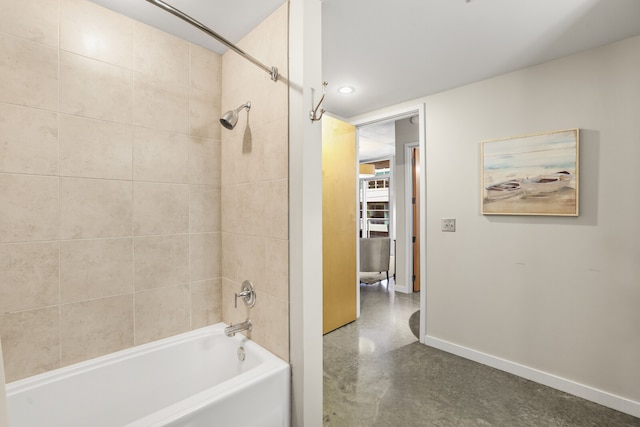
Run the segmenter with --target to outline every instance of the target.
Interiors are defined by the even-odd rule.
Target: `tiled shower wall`
[[[83,0],[0,0],[0,221],[0,327],[7,382],[222,320],[221,288],[221,207],[220,144],[221,56]],[[267,123],[255,128],[257,135],[274,131]],[[286,174],[276,188],[278,198],[286,188]],[[278,244],[287,236],[280,230]],[[267,304],[266,296],[258,304]]]
[[[222,111],[235,108],[249,100],[252,105],[250,112],[240,112],[238,124],[234,130],[222,129],[222,223],[223,317],[226,323],[235,323],[250,318],[254,324],[251,338],[285,360],[289,360],[288,197],[288,86],[287,82],[288,50],[288,4],[285,3],[240,42],[239,46],[268,66],[277,66],[281,74],[277,82],[271,81],[269,74],[232,52],[224,53],[222,71]],[[251,280],[257,288],[257,304],[250,310],[238,301],[238,308],[234,308],[233,292],[239,292],[241,284],[246,279]]]

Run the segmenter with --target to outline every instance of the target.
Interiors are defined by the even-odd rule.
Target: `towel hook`
[[[320,120],[325,112],[325,110],[320,108],[321,105],[325,97],[326,93],[326,86],[329,84],[325,80],[322,84],[322,96],[314,109],[310,110],[309,115],[309,117],[312,122]],[[320,113],[318,116],[318,110],[320,109]]]

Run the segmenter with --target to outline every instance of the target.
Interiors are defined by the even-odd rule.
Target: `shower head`
[[[224,113],[220,119],[220,123],[226,128],[231,130],[236,126],[238,119],[238,112],[244,108],[250,110],[251,106],[251,102],[247,102],[234,110],[230,110]]]

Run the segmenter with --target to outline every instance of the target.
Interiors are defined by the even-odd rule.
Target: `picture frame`
[[[483,215],[535,215],[558,216],[579,216],[579,129],[575,128],[485,141],[481,141],[481,211]]]

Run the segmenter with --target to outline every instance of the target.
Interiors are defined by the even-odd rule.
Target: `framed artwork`
[[[560,216],[579,216],[579,129],[569,129],[538,134],[521,136],[481,142],[481,210],[483,215],[537,215]]]

